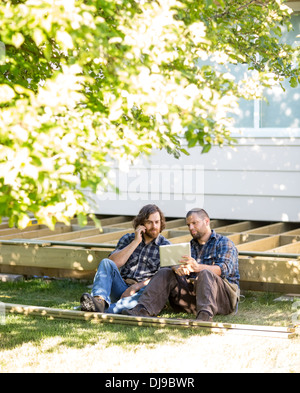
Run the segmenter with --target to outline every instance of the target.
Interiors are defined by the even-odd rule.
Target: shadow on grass
[[[151,347],[163,342],[176,343],[184,342],[187,337],[211,334],[207,331],[201,330],[158,327],[125,326],[120,324],[96,324],[88,321],[52,320],[46,317],[17,315],[8,315],[6,318],[6,324],[0,327],[0,350],[4,350],[13,349],[26,343],[31,343],[37,346],[42,345],[44,340],[48,338],[57,338],[57,345],[78,348],[78,349],[102,343],[105,347],[115,345],[123,347],[130,350],[137,345],[144,344]]]

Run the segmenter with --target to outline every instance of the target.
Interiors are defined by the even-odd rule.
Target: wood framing
[[[115,216],[111,217],[101,216],[102,230],[97,229],[91,221],[82,229],[74,219],[70,226],[58,224],[52,233],[48,228],[35,224],[23,230],[8,227],[7,223],[0,224],[0,273],[7,273],[31,275],[42,275],[62,277],[93,278],[99,263],[102,259],[108,256],[122,235],[132,231],[132,216]],[[241,289],[267,290],[300,293],[300,223],[212,220],[211,225],[217,232],[227,236],[234,242],[240,252],[258,252],[258,257],[240,255],[239,259],[240,265]],[[173,243],[186,242],[192,240],[183,218],[168,219],[163,234]],[[284,255],[282,258],[270,257],[274,253]],[[60,245],[52,245],[51,242],[56,242]],[[269,253],[266,258],[263,253]]]

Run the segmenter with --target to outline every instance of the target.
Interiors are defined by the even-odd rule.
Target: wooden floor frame
[[[72,221],[71,225],[57,224],[53,232],[46,227],[34,223],[25,229],[9,228],[7,222],[3,222],[0,226],[0,272],[30,275],[42,275],[92,279],[100,261],[107,256],[116,245],[121,236],[132,231],[132,216],[100,216],[102,230],[97,229],[91,221],[84,229],[79,226],[76,219]],[[245,221],[235,221],[212,219],[211,225],[218,233],[228,236],[236,245],[241,254],[239,258],[242,289],[269,290],[290,293],[300,293],[300,223]],[[188,242],[191,238],[184,218],[169,218],[162,234],[173,243]],[[256,256],[246,256],[246,252],[258,254]],[[53,246],[52,242],[58,243]]]

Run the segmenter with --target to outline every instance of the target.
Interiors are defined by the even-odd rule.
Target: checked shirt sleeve
[[[115,249],[110,255],[114,254],[114,253],[123,249],[129,245],[132,241],[136,235],[128,233],[120,238]]]
[[[221,277],[228,280],[230,282],[237,284],[239,283],[239,275],[238,256],[238,252],[233,242],[225,237],[222,237],[219,241],[216,247],[216,257],[215,264],[221,268]]]

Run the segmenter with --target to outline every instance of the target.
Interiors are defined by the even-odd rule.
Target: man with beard
[[[129,309],[134,307],[137,303],[136,302],[151,279],[160,267],[159,246],[171,243],[160,234],[165,227],[165,219],[163,214],[159,208],[155,205],[146,205],[141,210],[133,222],[135,233],[129,233],[123,236],[119,241],[116,248],[110,256],[100,262],[97,272],[95,276],[91,295],[85,292],[80,299],[82,311],[116,313],[121,313],[124,308]]]
[[[191,241],[191,256],[183,256],[179,266],[161,269],[153,279],[140,298],[137,306],[131,310],[124,310],[123,314],[138,316],[158,316],[168,300],[175,311],[192,313],[196,315],[197,320],[204,321],[212,321],[216,314],[226,315],[236,311],[240,292],[239,287],[239,279],[238,252],[232,241],[226,237],[216,233],[210,226],[210,218],[204,209],[193,209],[187,213],[186,222],[193,239]]]

